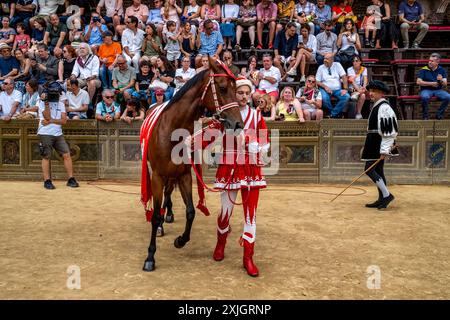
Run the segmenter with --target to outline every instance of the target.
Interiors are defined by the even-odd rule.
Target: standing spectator
[[[214,31],[219,31],[219,23],[221,16],[221,9],[216,0],[205,0],[205,3],[202,5],[200,14],[203,22],[200,26],[201,31],[205,31],[205,24],[203,24],[208,20],[209,20],[213,23],[213,27]]]
[[[179,41],[179,37],[180,33],[178,32],[177,34],[176,29],[177,27],[175,22],[173,21],[168,21],[166,24],[167,30],[166,35],[166,39],[167,39],[165,48],[164,48],[166,52],[166,56],[169,62],[173,64],[176,68],[178,65],[178,59],[180,58],[181,54]]]
[[[332,7],[332,19],[335,24],[335,30],[334,28],[335,33],[339,33],[342,28],[342,24],[343,24],[345,19],[352,19],[353,22],[356,22],[357,18],[354,14],[352,9],[350,5],[348,5],[348,0],[338,0],[336,5]]]
[[[162,36],[162,31],[165,24],[163,19],[162,17],[161,10],[163,1],[161,0],[154,0],[154,6],[153,8],[149,10],[149,16],[147,21],[147,25],[152,24],[154,24],[157,29],[157,34],[158,36]]]
[[[280,73],[283,75],[295,65],[296,61],[295,59],[296,55],[299,38],[296,32],[296,26],[294,22],[289,22],[284,29],[278,32],[275,38],[274,49],[275,58],[274,59],[274,65],[280,69]]]
[[[323,101],[323,105],[330,113],[330,118],[338,118],[347,104],[350,97],[348,93],[348,89],[347,76],[341,64],[337,62],[334,62],[334,56],[329,53],[325,54],[324,64],[319,67],[316,74],[316,80],[321,92]],[[334,96],[338,101],[335,107],[332,106],[331,101],[331,96]]]
[[[6,78],[11,77],[17,75],[19,70],[20,66],[16,58],[12,56],[12,49],[9,45],[4,45],[0,50],[1,54],[0,59],[0,85]]]
[[[10,18],[8,16],[4,16],[2,19],[2,27],[0,30],[0,44],[3,43],[9,45],[9,46],[13,46],[15,38],[16,32],[14,29],[9,26],[10,22]]]
[[[16,30],[17,34],[14,41],[13,50],[18,49],[22,50],[23,53],[26,54],[28,50],[31,46],[31,39],[29,35],[25,34],[26,28],[24,24],[22,23],[18,23],[16,27]]]
[[[359,50],[361,50],[361,44],[359,34],[357,33],[355,23],[350,19],[345,19],[343,25],[341,32],[338,37],[336,44],[339,49],[337,54],[340,62],[344,68],[349,68],[352,63],[354,55],[359,55]]]
[[[317,46],[316,59],[318,65],[322,65],[324,60],[324,55],[327,53],[332,53],[334,56],[337,52],[337,35],[332,32],[333,26],[332,22],[333,21],[329,20],[324,23],[325,29],[324,31],[318,34],[316,38],[317,42]],[[338,59],[334,58],[336,62],[339,62]]]
[[[372,0],[372,3],[380,8],[381,16],[382,14],[381,21],[381,28],[377,30],[376,37],[376,43],[375,48],[380,49],[381,45],[386,46],[389,44],[391,44],[392,49],[399,49],[397,44],[399,37],[397,29],[391,17],[391,10],[389,4],[379,0]]]
[[[262,45],[263,43],[262,39],[264,26],[268,25],[269,30],[268,45],[268,49],[273,49],[273,43],[275,35],[276,26],[277,10],[277,5],[271,0],[263,0],[256,6],[257,16],[257,35],[259,44],[257,45],[257,49],[262,49]]]
[[[300,101],[305,120],[309,121],[314,119],[318,122],[323,119],[323,111],[321,110],[322,104],[322,95],[316,84],[316,80],[314,75],[309,75],[306,81],[305,86],[299,89],[296,96]]]
[[[28,27],[30,20],[34,15],[34,13],[37,7],[37,0],[16,0],[15,7],[15,11],[11,21],[11,26],[15,26],[19,23],[22,22],[28,29]]]
[[[38,82],[32,79],[26,83],[25,88],[26,91],[22,98],[20,113],[17,117],[17,119],[33,119],[37,118],[38,114],[38,102],[39,98],[38,87]]]
[[[103,44],[99,46],[98,53],[99,59],[101,64],[100,71],[100,81],[101,79],[103,89],[107,88],[111,88],[112,82],[112,71],[116,65],[117,59],[122,53],[122,49],[120,43],[113,41],[113,37],[112,32],[108,31],[103,34]]]
[[[15,58],[17,59],[19,66],[18,72],[16,76],[11,77],[15,82],[15,88],[21,92],[21,93],[25,93],[25,85],[27,81],[31,78],[30,75],[31,61],[20,49],[16,49],[14,52]]]
[[[314,31],[314,24],[313,22],[316,11],[316,6],[312,3],[306,0],[299,0],[299,3],[296,4],[296,10],[295,8],[294,18],[297,19],[298,23],[298,29],[300,32],[300,26],[306,23],[310,26],[310,30]]]
[[[50,55],[48,48],[45,44],[39,44],[37,47],[37,56],[35,60],[31,60],[32,77],[37,80],[40,85],[42,85],[47,82],[52,82],[56,80],[58,76],[58,60],[52,55]]]
[[[125,19],[128,28],[124,30],[122,36],[122,45],[125,57],[129,65],[133,64],[132,65],[136,68],[138,68],[141,55],[141,51],[143,40],[145,35],[144,31],[138,28],[138,20],[135,16],[131,16]]]
[[[349,88],[351,95],[351,100],[356,101],[356,119],[363,119],[361,111],[366,100],[366,88],[368,84],[368,76],[367,69],[362,64],[362,60],[360,56],[355,56],[353,59],[353,66],[347,70]]]
[[[53,93],[58,92],[54,99],[47,93],[47,101],[39,101],[39,125],[38,132],[40,152],[42,159],[42,166],[44,181],[44,187],[47,189],[56,189],[51,181],[50,162],[53,148],[62,156],[65,168],[69,178],[66,185],[70,187],[78,187],[79,185],[73,176],[73,171],[72,160],[70,154],[70,150],[63,136],[62,126],[67,122],[67,115],[65,109],[64,103],[60,101],[61,89],[59,83],[52,83],[49,87],[49,92]]]
[[[253,53],[255,50],[255,23],[257,19],[257,15],[256,8],[254,5],[253,0],[243,0],[241,5],[239,11],[236,29],[236,41],[235,50],[240,52],[241,48],[240,43],[242,35],[243,30],[247,28],[250,41],[250,49]]]
[[[300,65],[300,71],[301,77],[300,82],[304,84],[306,80],[305,74],[306,68],[306,63],[314,62],[316,57],[317,43],[316,37],[310,33],[310,27],[307,23],[301,26],[301,33],[299,39],[297,56],[295,60],[295,64],[293,65],[291,70],[288,71],[288,75],[295,76],[298,65]]]
[[[227,50],[227,51],[224,52],[223,56],[223,60],[227,66],[236,78],[239,75],[240,71],[240,69],[233,63],[233,59],[232,52]]]
[[[276,114],[276,106],[273,104],[269,95],[265,94],[265,95],[260,96],[258,100],[256,101],[257,109],[260,110],[261,114],[263,117],[265,121],[274,121],[277,119]]]
[[[273,66],[273,62],[271,54],[263,54],[263,67],[259,71],[257,79],[257,85],[258,87],[252,97],[255,102],[261,95],[266,93],[270,95],[272,100],[272,103],[275,104],[278,97],[278,91],[279,83],[281,80],[281,73],[277,67]]]
[[[165,22],[165,28],[163,28],[163,34],[164,34],[168,31],[167,26],[168,28],[167,24],[170,20],[171,21],[175,22],[175,32],[179,32],[180,23],[180,19],[179,15],[183,14],[182,13],[182,9],[177,5],[176,0],[165,0],[164,6],[161,10],[161,14],[164,22]]]
[[[146,31],[142,44],[143,58],[142,56],[141,60],[151,61],[149,62],[153,65],[157,64],[156,63],[156,59],[163,51],[160,37],[158,35],[155,25],[152,23],[147,23],[145,31]]]
[[[20,105],[22,101],[22,93],[14,88],[14,80],[10,78],[6,78],[3,82],[2,87],[3,91],[0,92],[0,105],[1,107],[0,120],[7,122],[11,121],[11,119],[15,119],[20,113]]]
[[[99,58],[95,55],[93,55],[90,46],[86,43],[81,43],[79,47],[79,56],[76,61],[74,67],[71,77],[77,78],[80,84],[80,88],[85,88],[87,85],[87,90],[89,94],[90,101],[92,101],[96,90],[101,87],[101,82],[98,77],[99,77],[99,71],[100,65]]]
[[[89,94],[84,90],[79,88],[79,84],[77,79],[67,79],[67,92],[66,94],[67,100],[65,101],[66,105],[66,110],[68,118],[76,120],[83,119],[87,119],[86,111],[88,110],[88,106],[90,101],[89,98]]]
[[[428,32],[429,26],[428,24],[424,23],[425,17],[421,4],[417,1],[413,0],[404,0],[400,3],[398,12],[399,16],[399,19],[401,23],[400,27],[403,40],[404,47],[406,50],[409,46],[409,35],[408,33],[410,29],[414,29],[418,31],[418,35],[413,42],[412,48],[420,48],[419,46],[422,41]]]
[[[233,2],[235,0],[226,0],[226,3],[222,7],[221,13],[222,17],[220,27],[220,31],[224,40],[224,45],[228,50],[232,50],[232,41],[234,41],[235,33],[235,22],[237,21],[239,12],[239,6]]]
[[[196,59],[196,65],[199,63],[203,55],[206,55],[219,57],[223,47],[223,39],[221,33],[218,31],[214,31],[214,25],[211,20],[207,20],[203,22],[205,31],[200,33],[196,40],[196,45],[199,50]]]
[[[43,42],[48,46],[51,53],[56,49],[60,49],[62,45],[68,44],[68,33],[67,26],[63,23],[61,23],[58,15],[53,13],[50,17],[50,24],[48,25],[45,33]]]
[[[145,24],[147,21],[149,14],[148,6],[144,4],[143,5],[141,0],[132,0],[132,4],[131,6],[126,8],[125,15],[125,22],[128,18],[132,17],[136,17],[138,21],[136,25],[137,28],[139,24],[140,23]]]
[[[195,34],[191,25],[189,21],[185,21],[182,25],[181,32],[179,38],[181,54],[181,59],[186,56],[190,58],[191,64],[193,66],[195,66],[195,40],[196,34]]]
[[[151,72],[150,65],[148,61],[142,61],[140,65],[140,70],[136,77],[135,85],[134,89],[132,88],[128,89],[129,94],[134,98],[139,100],[143,100],[147,101],[150,97],[149,90],[149,86],[153,78],[153,73]]]
[[[110,89],[105,89],[102,93],[102,101],[96,104],[96,113],[95,118],[100,121],[111,122],[115,120],[120,120],[120,105],[114,101],[114,92]]]
[[[63,48],[63,58],[59,60],[58,67],[58,82],[63,83],[68,79],[69,79],[72,73],[75,64],[76,58],[77,58],[75,49],[70,45],[65,45]]]
[[[123,121],[131,125],[133,121],[134,122],[137,121],[141,121],[143,120],[145,115],[144,110],[142,110],[141,106],[138,100],[132,99],[126,101],[126,107],[120,118]]]
[[[84,41],[88,43],[91,47],[94,53],[96,53],[98,48],[103,42],[103,37],[104,33],[108,31],[107,26],[101,23],[101,19],[98,13],[94,12],[91,16],[91,20],[89,24],[85,26],[84,33]]]
[[[327,21],[331,21],[332,19],[332,15],[331,6],[327,5],[325,0],[318,0],[317,3],[315,11],[316,20],[315,18],[314,23],[315,28],[314,32],[314,35],[318,35],[321,31],[321,30],[325,30],[325,22]]]
[[[107,24],[113,23],[115,30],[117,26],[120,25],[121,21],[121,16],[122,18],[124,13],[123,6],[123,0],[100,0],[96,8],[96,11],[100,16],[102,8],[105,7],[106,11],[106,14],[102,17]]]
[[[293,18],[295,10],[295,2],[292,0],[281,0],[277,5],[277,17],[278,21],[277,25],[276,30],[277,33],[285,28],[286,25],[293,20]]]
[[[444,118],[444,114],[450,101],[450,94],[443,88],[447,87],[447,71],[443,67],[439,65],[441,57],[438,53],[432,53],[429,59],[428,66],[423,67],[419,72],[417,80],[417,85],[419,85],[423,111],[423,120],[429,120],[428,107],[429,101],[434,95],[438,100],[443,101],[436,115],[436,119],[440,120]]]
[[[301,105],[299,101],[295,96],[294,88],[287,86],[281,91],[280,98],[276,106],[277,114],[280,119],[286,121],[299,121],[299,123],[304,123],[305,121]]]
[[[119,95],[118,100],[120,99],[121,94],[125,100],[131,99],[131,92],[127,90],[134,87],[136,79],[136,70],[132,67],[128,66],[126,60],[123,56],[119,56],[116,63],[118,67],[114,68],[112,74],[112,85],[116,92],[115,93]]]
[[[170,100],[173,95],[175,87],[174,81],[175,75],[175,70],[173,66],[167,59],[165,56],[159,56],[157,59],[156,67],[153,72],[154,76],[152,82],[156,79],[163,82],[167,85],[167,88],[164,90],[165,100]],[[153,91],[152,98],[152,104],[156,101],[155,93]]]
[[[174,95],[187,81],[188,81],[196,75],[195,69],[191,68],[190,65],[190,60],[189,56],[184,56],[182,59],[182,64],[181,68],[177,69],[175,73],[175,78],[174,82],[176,87]]]

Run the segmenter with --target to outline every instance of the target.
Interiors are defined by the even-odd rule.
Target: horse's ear
[[[217,61],[218,59],[213,56],[210,56],[208,55],[210,69],[212,69],[212,71],[217,72],[219,70],[217,65]]]

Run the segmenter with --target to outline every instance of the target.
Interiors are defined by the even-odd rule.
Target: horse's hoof
[[[156,236],[159,237],[165,236],[164,235],[164,230],[163,226],[159,226],[161,227],[158,227]]]
[[[150,272],[154,270],[155,268],[155,263],[154,261],[150,261],[146,260],[143,267],[143,271]]]
[[[174,221],[174,217],[173,213],[171,214],[167,214],[165,218],[165,222],[168,223],[173,223]]]
[[[174,242],[174,246],[177,248],[183,248],[185,246],[186,242],[183,241],[181,236],[180,236],[176,238]]]

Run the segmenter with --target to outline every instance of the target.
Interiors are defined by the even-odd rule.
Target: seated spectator
[[[208,55],[205,55],[201,57],[201,65],[200,67],[196,69],[196,73],[200,73],[201,71],[209,69],[209,59]]]
[[[429,101],[433,96],[442,102],[436,116],[436,120],[442,120],[446,110],[450,101],[450,94],[443,88],[447,87],[447,71],[440,65],[439,65],[441,57],[438,53],[432,53],[429,59],[428,66],[423,67],[419,72],[417,80],[417,85],[419,85],[423,111],[423,120],[429,120],[428,107]]]
[[[79,47],[79,56],[77,57],[71,77],[73,78],[77,78],[80,84],[80,88],[85,88],[86,86],[90,97],[90,101],[92,101],[96,90],[101,87],[101,82],[99,79],[99,74],[100,62],[98,57],[92,53],[90,46],[86,43],[81,43]]]
[[[101,23],[101,19],[98,13],[95,12],[91,14],[91,19],[89,25],[86,25],[84,29],[84,41],[88,43],[91,47],[94,53],[96,53],[98,48],[103,42],[103,36],[105,32],[109,32],[107,26]]]
[[[361,46],[359,34],[357,33],[355,23],[350,19],[345,19],[343,25],[341,32],[338,37],[336,44],[339,49],[337,55],[341,64],[345,68],[349,68],[352,64],[353,58],[355,55],[359,55],[359,50],[361,50]]]
[[[241,75],[246,78],[252,82],[252,88],[251,93],[253,94],[255,91],[255,89],[258,84],[258,76],[259,72],[257,68],[257,55],[253,55],[248,58],[248,62],[247,67],[243,67],[241,70]]]
[[[323,63],[325,54],[330,53],[334,55],[337,53],[337,35],[332,32],[333,26],[332,22],[329,20],[324,23],[325,29],[324,31],[318,34],[316,38],[317,44],[316,60],[318,65],[322,65]],[[339,62],[338,58],[334,58],[336,62]]]
[[[121,20],[124,14],[123,5],[123,1],[111,0],[100,0],[96,8],[96,11],[100,16],[102,8],[105,7],[106,11],[106,14],[102,17],[106,24],[108,24],[113,23],[114,29],[121,23]]]
[[[57,80],[58,74],[58,60],[52,55],[50,55],[48,48],[45,44],[38,44],[37,47],[37,56],[35,60],[31,59],[32,78],[36,79],[40,85],[41,85],[47,82],[52,82]]]
[[[141,55],[141,51],[143,40],[145,35],[144,31],[138,28],[138,19],[134,16],[126,18],[127,29],[124,30],[122,34],[122,45],[125,57],[129,65],[133,65],[137,69],[139,66],[139,62]]]
[[[68,30],[66,24],[60,22],[59,16],[56,14],[52,14],[50,17],[50,24],[47,26],[43,42],[48,46],[49,50],[53,53],[53,51],[60,49],[63,45],[68,44]]]
[[[321,31],[325,30],[325,22],[327,21],[331,21],[332,19],[332,15],[331,6],[327,5],[325,0],[318,0],[317,3],[315,11],[315,15],[316,19],[314,19],[314,35],[317,36]]]
[[[155,25],[152,23],[147,23],[145,31],[145,37],[142,43],[142,49],[143,55],[141,61],[148,61],[155,66],[157,57],[163,52],[160,36],[159,38]]]
[[[67,79],[69,79],[73,71],[77,56],[76,53],[75,49],[70,45],[65,45],[63,48],[63,59],[60,59],[58,63],[58,81],[61,83],[65,83]]]
[[[295,9],[294,18],[297,22],[298,31],[300,34],[300,26],[305,25],[303,24],[308,24],[312,34],[314,30],[314,25],[313,21],[315,17],[316,8],[315,4],[312,3],[306,0],[299,0],[299,1],[296,5]]]
[[[196,75],[195,69],[191,68],[190,67],[190,58],[185,56],[182,60],[181,64],[181,68],[177,69],[175,73],[175,78],[174,82],[176,87],[174,95],[187,81],[188,81]]]
[[[198,4],[196,0],[189,0],[189,5],[184,7],[183,13],[181,17],[181,23],[185,22],[189,22],[190,24],[191,25],[196,27],[194,33],[196,33],[196,28],[199,27],[201,19],[200,15],[201,13],[201,8]]]
[[[119,42],[113,41],[113,35],[109,30],[103,34],[103,42],[100,46],[97,53],[101,64],[100,71],[100,81],[101,79],[103,89],[108,88],[112,88],[112,71],[115,67],[119,56],[122,55],[122,48]]]
[[[67,99],[65,103],[66,107],[66,112],[69,119],[79,120],[82,119],[87,119],[87,115],[86,112],[88,108],[90,102],[89,98],[89,94],[84,90],[79,88],[79,84],[77,79],[67,79],[67,91],[66,95]]]
[[[291,70],[287,71],[289,75],[294,76],[298,73],[296,71],[299,64],[300,66],[300,76],[301,74],[300,82],[304,84],[306,80],[305,74],[306,68],[306,64],[309,63],[314,62],[316,57],[317,43],[316,37],[310,33],[310,28],[308,24],[301,25],[301,32],[298,43],[297,54],[294,65],[293,65]]]
[[[256,108],[259,109],[265,121],[275,121],[276,119],[276,108],[274,104],[272,104],[272,100],[268,94],[264,94],[266,95],[261,95],[257,101],[256,102]]]
[[[239,6],[233,2],[235,0],[226,0],[226,3],[222,7],[221,13],[222,17],[221,18],[220,31],[224,40],[224,47],[228,49],[228,50],[232,50],[232,41],[234,41],[235,33],[235,24],[238,18],[239,10]]]
[[[305,86],[299,89],[296,96],[300,101],[305,120],[309,121],[314,119],[318,122],[323,119],[323,111],[321,110],[322,104],[322,95],[316,84],[316,80],[314,75],[309,75],[306,81]]]
[[[349,100],[347,77],[345,71],[340,63],[334,61],[334,56],[329,53],[325,54],[324,64],[319,67],[316,74],[317,85],[320,87],[320,91],[322,95],[323,105],[330,113],[330,118],[339,118],[342,112],[346,106]],[[334,96],[338,101],[335,107],[332,106],[331,101],[331,96]]]
[[[221,9],[219,5],[216,0],[205,0],[205,3],[201,6],[201,10],[200,14],[202,21],[199,27],[199,31],[204,32],[205,32],[205,27],[204,23],[208,20],[212,21],[212,26],[214,31],[219,31],[219,23],[221,16]]]
[[[25,93],[25,85],[27,81],[31,78],[30,72],[31,66],[31,61],[20,49],[16,49],[14,52],[15,58],[17,59],[19,66],[18,72],[16,76],[11,77],[15,82],[15,89],[19,90],[22,94]]]
[[[299,123],[304,123],[305,119],[303,113],[299,100],[295,97],[295,93],[292,87],[287,86],[281,91],[280,98],[276,105],[276,110],[278,118],[283,121],[299,121]]]
[[[35,52],[37,51],[37,44],[43,43],[45,32],[47,25],[45,20],[41,17],[36,17],[38,18],[35,18],[32,24],[31,44],[31,48],[28,52],[29,56],[31,57],[35,56]]]
[[[180,44],[181,56],[180,60],[187,56],[190,60],[191,62],[191,66],[195,67],[195,57],[196,51],[195,44],[196,34],[193,29],[194,25],[192,27],[189,21],[186,21],[182,23],[181,32],[179,39]]]
[[[378,0],[372,0],[372,3],[380,8],[381,15],[381,28],[377,29],[376,36],[376,43],[375,48],[379,49],[379,48],[391,45],[391,49],[398,49],[398,44],[399,35],[396,27],[394,23],[393,18],[391,18],[391,12],[389,4],[384,1]]]
[[[117,95],[117,100],[121,102],[122,95],[125,101],[131,99],[131,95],[132,89],[130,92],[129,89],[134,88],[136,79],[136,70],[132,67],[128,65],[125,58],[122,55],[117,58],[117,67],[114,68],[112,74],[112,86],[115,90],[115,94]]]
[[[165,24],[165,23],[162,17],[161,10],[163,2],[163,0],[154,0],[154,6],[153,8],[149,10],[149,15],[148,19],[146,23],[147,25],[152,24],[156,27],[157,33],[155,31],[155,35],[157,34],[160,38],[162,35],[163,28]]]
[[[398,13],[401,24],[400,26],[403,43],[405,49],[409,48],[409,35],[408,33],[410,29],[417,30],[418,34],[412,44],[412,48],[420,48],[419,46],[422,41],[428,32],[429,26],[428,24],[424,23],[425,19],[424,12],[421,5],[418,1],[412,0],[404,0],[400,3]]]
[[[138,121],[142,121],[144,118],[145,114],[144,110],[141,109],[141,106],[139,101],[134,99],[131,99],[126,101],[126,107],[121,116],[120,119],[125,122],[131,125],[133,122]]]
[[[253,53],[256,50],[255,45],[255,26],[257,18],[257,14],[255,4],[254,6],[253,0],[243,0],[239,10],[236,29],[236,41],[235,50],[240,52],[241,48],[240,44],[242,33],[246,28],[248,30],[248,34],[250,41],[250,49]]]
[[[155,107],[161,105],[165,102],[165,99],[164,90],[160,89],[156,89],[154,92],[156,99],[156,101],[157,102],[153,103],[151,107]],[[149,108],[146,112],[146,116],[147,116],[151,113],[151,109],[149,106]]]
[[[136,25],[136,27],[138,27],[140,23],[142,27],[147,21],[149,14],[148,6],[144,4],[143,5],[141,0],[132,0],[132,4],[131,6],[126,8],[125,13],[125,21],[127,21],[127,19],[131,17],[135,17],[138,21]]]
[[[339,33],[345,20],[347,19],[351,19],[355,24],[358,18],[354,15],[353,10],[349,4],[348,6],[348,0],[338,0],[335,6],[332,7],[332,20],[335,24],[335,28],[334,31],[335,33]]]
[[[274,49],[275,58],[274,59],[274,64],[280,71],[282,75],[283,75],[295,65],[296,61],[295,59],[297,51],[297,47],[299,39],[298,35],[296,31],[296,26],[294,22],[289,22],[284,29],[278,32],[275,38]]]
[[[373,5],[368,6],[366,10],[366,14],[363,19],[361,26],[361,29],[364,30],[365,43],[365,47],[370,47],[374,48],[375,46],[376,31],[380,28],[382,15],[379,6],[371,4]]]
[[[96,104],[96,112],[95,119],[100,121],[111,122],[115,120],[120,120],[120,105],[114,101],[114,92],[110,89],[105,89],[102,93],[102,101]]]
[[[238,67],[233,63],[233,59],[232,52],[230,51],[225,51],[223,54],[223,60],[227,66],[233,74],[233,75],[237,77],[239,75],[240,71]]]
[[[259,71],[257,81],[257,88],[254,93],[252,97],[254,102],[258,99],[260,95],[268,93],[271,97],[273,105],[276,103],[278,96],[278,91],[279,83],[281,80],[281,73],[277,67],[273,66],[273,62],[271,54],[263,54],[263,67]]]
[[[1,108],[0,115],[0,120],[3,120],[8,123],[11,119],[15,119],[20,113],[20,107],[22,100],[22,95],[19,91],[14,89],[14,82],[11,78],[7,78],[3,81],[2,88],[3,91],[0,92],[0,104]]]
[[[368,84],[368,76],[367,69],[362,64],[362,60],[360,56],[355,56],[353,59],[353,67],[348,68],[347,72],[349,87],[349,91],[351,95],[351,100],[356,101],[356,119],[363,119],[361,111],[366,100],[366,88]]]
[[[147,101],[150,97],[149,86],[153,78],[153,74],[151,70],[149,62],[143,60],[140,65],[140,69],[138,74],[137,74],[135,83],[133,88],[128,89],[128,92],[134,99]]]
[[[38,103],[39,97],[38,88],[38,84],[36,80],[31,79],[26,83],[25,88],[26,91],[22,98],[20,113],[17,117],[17,119],[34,119],[38,117]]]
[[[262,39],[264,26],[267,25],[269,29],[268,45],[268,49],[273,49],[273,43],[275,35],[276,27],[277,9],[277,5],[271,0],[261,0],[261,2],[256,5],[257,17],[257,31],[258,43],[257,49],[263,49],[263,43]]]
[[[86,24],[90,20],[86,17],[91,13],[91,6],[90,1],[82,0],[70,0],[65,2],[65,11],[59,14],[61,22],[65,23],[67,25],[71,18],[77,17],[81,18],[82,22]],[[58,14],[62,8],[57,11]]]
[[[84,37],[84,33],[83,29],[81,25],[81,19],[77,18],[72,20],[74,25],[68,26],[69,32],[69,40],[73,48],[78,49],[79,45],[83,42]]]
[[[167,22],[171,21],[175,22],[175,30],[171,32],[178,32],[181,24],[179,15],[183,14],[182,13],[182,9],[177,5],[176,0],[165,0],[164,7],[161,8],[161,13],[163,20],[165,23],[165,25],[162,32],[163,33],[163,37],[165,40],[169,40],[166,38],[166,32],[168,31],[167,26]]]
[[[18,23],[16,27],[16,30],[17,34],[14,41],[13,50],[18,49],[22,50],[23,53],[26,54],[31,46],[31,39],[29,35],[25,34],[26,28],[24,24],[22,23]]]
[[[35,0],[16,0],[14,14],[11,21],[11,26],[15,26],[19,23],[23,23],[26,26],[28,26],[31,18],[32,18],[37,7],[37,1]]]
[[[176,23],[173,21],[169,21],[166,23],[167,31],[165,34],[166,36],[166,45],[164,49],[166,52],[166,56],[169,62],[173,64],[176,68],[178,65],[178,61],[181,55],[179,40],[180,32],[176,32]]]
[[[60,5],[64,5],[65,4],[65,0],[37,0],[38,4],[39,11],[37,12],[37,16],[45,16],[47,17],[53,14],[57,13],[59,4]]]
[[[0,50],[2,56],[0,58],[0,85],[6,78],[11,77],[17,75],[19,70],[20,66],[17,60],[13,55],[12,57],[12,49],[9,45],[4,45]]]
[[[278,23],[277,21],[276,31],[277,33],[285,28],[288,23],[292,22],[295,11],[295,2],[292,0],[281,0],[277,5],[277,15]]]
[[[213,30],[213,22],[209,19],[204,22],[204,27],[205,31],[200,33],[196,40],[196,45],[198,49],[198,54],[196,57],[196,65],[198,65],[203,55],[207,55],[212,56],[219,57],[223,47],[223,39],[221,33]]]
[[[156,63],[156,68],[153,69],[154,76],[152,80],[152,88],[154,89],[158,88],[158,86],[155,87],[154,82],[156,79],[159,83],[161,82],[165,83],[166,88],[159,87],[164,90],[165,99],[166,101],[171,99],[173,95],[175,88],[174,80],[175,76],[175,69],[171,63],[167,59],[165,56],[159,56]],[[153,92],[152,97],[152,103],[156,102],[155,92]]]
[[[4,43],[10,46],[13,46],[15,39],[16,32],[13,28],[9,27],[10,19],[7,15],[2,18],[2,27],[0,30],[0,44]]]

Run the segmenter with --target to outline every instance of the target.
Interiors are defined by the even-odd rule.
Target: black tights
[[[387,185],[384,173],[384,160],[381,160],[379,163],[368,172],[366,173],[369,178],[375,183],[381,179],[379,178],[381,178],[386,186],[388,186]],[[375,160],[373,161],[366,161],[365,170],[366,170],[372,165],[376,162]],[[380,189],[378,188],[379,196],[381,200],[382,197],[382,193]]]

